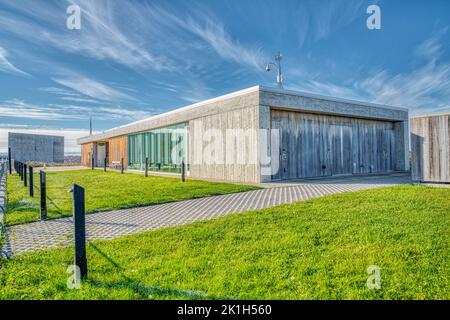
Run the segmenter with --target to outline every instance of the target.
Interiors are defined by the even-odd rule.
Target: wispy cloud
[[[450,111],[450,61],[439,61],[442,53],[442,39],[448,28],[435,33],[416,47],[411,55],[422,58],[422,63],[410,71],[395,74],[383,67],[371,72],[369,77],[365,76],[351,79],[347,79],[345,83],[334,83],[327,80],[316,79],[312,80],[308,79],[291,84],[289,88],[321,94],[360,100],[409,108],[412,114],[420,114],[439,111]]]
[[[204,17],[202,20],[190,18],[182,24],[185,28],[204,40],[210,47],[214,49],[217,54],[224,59],[241,65],[248,66],[260,71],[262,69],[264,62],[264,55],[261,48],[250,48],[243,45],[237,41],[233,40],[231,36],[225,31],[224,25],[219,22],[213,20],[208,17]],[[202,24],[201,24],[197,21],[202,21]]]
[[[82,10],[82,29],[78,32],[71,31],[54,22],[61,20],[61,14],[69,2],[44,2],[26,1],[26,5],[13,2],[7,4],[13,12],[20,12],[20,16],[5,13],[0,19],[0,27],[5,31],[11,32],[32,42],[44,43],[62,51],[81,55],[103,61],[110,61],[132,69],[142,74],[146,70],[180,72],[186,72],[184,66],[205,64],[205,49],[209,48],[225,61],[240,64],[254,69],[261,68],[263,54],[261,48],[237,41],[225,29],[224,25],[217,16],[197,6],[193,9],[188,5],[183,9],[179,9],[184,13],[176,15],[166,10],[162,6],[155,3],[95,0],[75,0]],[[31,15],[34,19],[26,19]]]
[[[72,91],[73,90],[68,90],[56,87],[47,87],[43,88],[38,89],[40,90],[49,93],[61,96],[65,96],[80,97],[80,94]]]
[[[326,38],[330,35],[337,32],[342,28],[348,25],[361,16],[365,14],[364,6],[365,1],[361,0],[348,1],[344,0],[334,0],[330,1],[313,1],[299,2],[297,8],[294,12],[296,18],[295,23],[297,27],[295,29],[298,35],[298,42],[301,47],[307,40],[312,41],[318,41]],[[378,1],[374,1],[376,4]]]
[[[120,101],[137,102],[139,100],[117,89],[111,87],[105,84],[98,81],[79,74],[73,73],[60,77],[52,78],[52,80],[61,85],[76,91],[86,96],[97,99],[101,100],[110,101]]]
[[[4,48],[0,47],[0,71],[13,74],[20,75],[29,76],[29,74],[23,71],[15,66],[7,59],[8,55],[7,51]]]
[[[24,118],[29,119],[52,120],[77,119],[82,119],[83,117],[78,114],[69,114],[61,110],[54,108],[46,106],[40,106],[28,103],[22,100],[16,99],[12,99],[0,103],[0,113],[1,117]]]
[[[150,116],[154,113],[150,111],[132,109],[120,106],[114,106],[106,105],[102,106],[63,104],[54,104],[40,105],[29,103],[25,101],[17,99],[12,99],[0,103],[0,118],[7,118],[32,119],[49,121],[64,120],[86,120],[90,117],[105,120],[110,120],[133,121],[142,119]]]
[[[432,35],[432,36],[420,44],[414,51],[415,55],[419,57],[427,59],[433,62],[437,60],[441,56],[442,52],[442,46],[441,41],[442,37],[446,34],[449,28],[446,27],[441,30]]]

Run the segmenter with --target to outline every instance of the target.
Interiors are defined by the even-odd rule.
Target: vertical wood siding
[[[91,153],[93,152],[94,144],[95,143],[87,143],[81,145],[81,164],[84,166],[91,166]]]
[[[119,163],[123,157],[124,161],[124,168],[126,168],[128,164],[127,151],[127,136],[120,136],[122,137],[118,137],[110,139],[109,140],[109,166],[112,166],[113,161],[118,161]]]
[[[272,128],[280,130],[280,147],[272,149],[272,157],[280,157],[279,171],[273,172],[273,180],[338,175],[381,173],[394,171],[394,127],[392,122],[360,119],[335,116],[310,114],[295,112],[272,110],[271,115]]]
[[[421,117],[411,119],[411,139],[412,161],[412,179],[418,181],[441,182],[450,182],[450,114],[437,116]]]

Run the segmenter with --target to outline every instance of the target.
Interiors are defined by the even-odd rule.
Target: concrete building
[[[416,117],[411,119],[411,140],[412,162],[412,179],[415,181],[427,182],[450,183],[450,112],[444,114],[440,114]]]
[[[191,105],[169,112],[77,140],[82,147],[82,163],[89,166],[93,157],[96,166],[102,166],[106,157],[110,165],[116,165],[123,159],[125,167],[142,170],[148,157],[151,170],[178,171],[182,159],[187,163],[188,176],[195,178],[255,183],[300,178],[344,175],[385,173],[408,170],[408,113],[407,109],[285,90],[256,86],[250,88]]]
[[[8,147],[11,148],[11,158],[23,162],[35,161],[45,163],[64,163],[64,137],[60,136],[37,135],[33,134],[16,133],[8,132]]]

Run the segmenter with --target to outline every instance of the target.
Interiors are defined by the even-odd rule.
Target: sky
[[[410,108],[411,115],[450,111],[450,1],[392,0],[297,0],[293,1],[237,0],[164,1],[110,0],[0,0],[0,153],[7,151],[7,131],[62,135],[66,137],[65,153],[80,153],[76,138],[89,134],[89,117],[93,119],[94,132],[101,131],[213,97],[257,85],[276,86],[275,72],[265,73],[265,65],[273,60],[275,52],[282,51],[282,64],[285,89],[289,89]],[[81,29],[67,29],[67,7],[76,3],[81,9]],[[377,4],[381,11],[381,29],[367,29],[368,5]]]

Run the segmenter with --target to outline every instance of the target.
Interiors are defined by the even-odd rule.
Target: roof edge
[[[403,107],[393,106],[375,103],[357,100],[336,97],[323,95],[312,93],[307,92],[290,90],[286,89],[281,89],[263,86],[260,86],[260,91],[292,95],[317,99],[351,104],[388,109],[409,112],[409,108]]]

